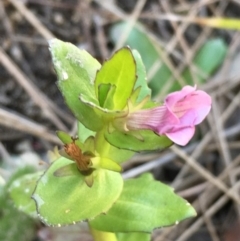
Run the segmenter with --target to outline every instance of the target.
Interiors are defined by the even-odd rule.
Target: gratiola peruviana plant
[[[127,47],[120,49],[108,60],[101,64],[88,53],[69,43],[54,39],[49,42],[53,62],[58,78],[57,84],[68,106],[78,122],[78,128],[77,139],[62,131],[58,131],[57,135],[64,145],[58,156],[37,182],[32,197],[35,201],[30,204],[36,207],[38,215],[45,224],[56,226],[68,225],[87,220],[95,240],[119,241],[123,240],[119,234],[127,232],[126,237],[134,241],[135,233],[144,232],[141,241],[150,240],[150,234],[155,228],[177,224],[180,221],[196,215],[195,210],[188,202],[175,194],[172,188],[155,180],[152,175],[148,173],[134,179],[124,180],[121,175],[121,163],[125,162],[137,152],[165,149],[173,144],[186,145],[194,134],[196,125],[200,124],[211,110],[211,97],[203,91],[191,86],[185,86],[181,90],[168,94],[162,103],[156,103],[151,100],[151,92],[146,81],[146,73],[141,57],[138,52]],[[11,188],[11,194],[17,199],[15,193],[17,189]]]

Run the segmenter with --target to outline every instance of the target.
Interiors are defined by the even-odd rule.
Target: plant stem
[[[117,241],[117,239],[115,233],[105,232],[97,230],[94,229],[90,227],[90,230],[94,239],[94,241]]]
[[[102,130],[97,132],[95,137],[96,147],[97,152],[101,155],[100,156],[111,158],[109,156],[109,151],[110,153],[111,146],[105,139],[104,135],[105,129]]]

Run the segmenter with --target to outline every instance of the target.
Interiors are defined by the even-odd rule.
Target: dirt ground
[[[157,241],[202,241],[240,241],[239,203],[240,145],[239,135],[240,131],[240,35],[238,31],[211,28],[184,21],[173,22],[165,19],[170,15],[197,17],[217,17],[240,18],[240,0],[179,0],[175,1],[161,0],[84,0],[0,0],[0,152],[1,160],[10,160],[24,153],[35,153],[45,160],[47,151],[60,144],[55,135],[55,131],[61,129],[73,134],[76,129],[74,118],[66,106],[56,84],[57,79],[52,64],[47,40],[55,37],[74,44],[85,49],[101,62],[110,56],[114,50],[124,45],[131,31],[120,33],[117,42],[111,35],[111,29],[117,22],[126,21],[133,29],[138,22],[144,29],[144,35],[150,38],[155,49],[157,49],[162,63],[167,65],[171,73],[170,80],[178,79],[182,84],[186,83],[182,74],[186,68],[199,88],[211,94],[213,101],[212,111],[206,121],[198,127],[197,135],[191,143],[185,148],[174,146],[163,153],[139,154],[123,165],[127,175],[133,177],[145,171],[152,171],[157,179],[174,186],[176,192],[193,204],[198,213],[197,217],[185,221],[175,226],[156,230],[153,233],[152,240]],[[205,73],[194,60],[205,43],[213,38],[223,43],[226,49],[224,56],[211,73]],[[35,240],[91,240],[85,229],[80,239],[65,234],[73,231],[64,230],[60,232],[39,224],[36,228]],[[165,93],[160,91],[154,98],[161,101]],[[13,170],[0,169],[2,177]],[[209,60],[209,65],[217,60],[214,54]],[[204,76],[203,80],[198,83],[198,75]]]

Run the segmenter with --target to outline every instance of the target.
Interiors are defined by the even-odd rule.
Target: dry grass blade
[[[28,22],[46,39],[48,40],[54,38],[54,35],[41,23],[31,11],[27,9],[23,3],[24,2],[22,2],[18,0],[9,0],[16,9],[21,13],[23,17],[25,17]]]
[[[179,195],[184,198],[189,198],[195,195],[198,195],[200,193],[206,188],[207,184],[206,182],[199,184],[190,188],[183,190],[179,192],[178,191],[178,195]]]
[[[189,57],[191,50],[188,45],[187,42],[184,37],[178,30],[178,26],[175,22],[171,21],[170,23],[174,29],[176,37],[178,40],[180,44],[183,51],[184,51],[184,55],[186,58],[187,64],[188,64],[191,76],[194,81],[194,83],[198,83],[198,80],[193,70],[193,64],[190,58]],[[168,2],[168,1],[163,0],[165,1],[159,1],[159,2],[162,6],[165,11],[169,14],[171,10],[170,11],[170,6]],[[196,65],[195,68],[197,68]]]
[[[224,163],[227,168],[230,164],[232,159],[227,141],[223,133],[223,127],[222,118],[218,118],[220,117],[220,112],[219,107],[215,98],[213,98],[212,106],[213,112],[212,110],[213,116],[213,123],[215,124],[212,124],[213,128],[216,127],[215,137],[216,143],[217,143],[219,147],[219,151],[223,157]],[[229,173],[229,177],[231,185],[232,186],[234,186],[235,182],[235,180],[234,176]],[[239,214],[239,208],[237,207]]]
[[[15,77],[15,79],[24,89],[36,104],[37,105],[41,108],[45,116],[49,119],[59,128],[64,130],[68,130],[65,126],[53,112],[49,107],[49,103],[51,103],[47,96],[44,95],[31,81],[14,63],[7,55],[1,47],[0,50],[0,61],[2,64],[8,71],[11,75]]]
[[[142,165],[131,169],[123,173],[123,178],[126,179],[131,178],[146,172],[154,169],[155,168],[165,164],[171,161],[177,156],[175,153],[169,152],[170,153],[166,153],[165,155],[158,159],[156,159],[150,162],[148,162]],[[186,152],[190,152],[195,149],[197,145],[196,143],[189,146],[185,149]]]
[[[197,51],[202,45],[206,40],[208,36],[211,32],[211,28],[205,28],[201,34],[196,40],[192,48],[187,57],[188,63],[191,63],[189,67],[191,67],[192,66],[195,71],[196,69],[192,62],[194,57],[195,56]],[[157,100],[161,100],[166,93],[168,93],[170,87],[172,86],[173,82],[175,76],[171,76],[167,83],[162,89],[158,96]],[[204,4],[204,1],[202,1],[194,3],[189,12],[188,18],[195,18],[198,12],[200,4]],[[178,42],[178,40],[174,35],[171,40],[166,47],[168,52],[171,53]],[[178,27],[178,35],[183,35],[185,30],[190,24],[191,23],[187,21],[183,21]],[[185,62],[186,61],[180,61],[182,62],[179,66],[175,71],[179,77],[177,78],[181,77],[181,74],[186,67],[188,67]],[[225,9],[220,7],[217,9],[219,9],[216,14],[220,15],[224,10]]]
[[[118,17],[118,18],[126,20],[128,19],[128,17],[125,13],[125,12],[120,9],[110,1],[103,1],[99,0],[95,0],[93,1],[97,3],[104,8]]]
[[[203,225],[204,221],[204,217],[200,217],[197,221],[182,233],[179,238],[176,239],[176,241],[185,241],[195,232]],[[226,204],[229,199],[229,196],[225,195],[218,199],[216,203],[214,203],[211,207],[206,210],[205,215],[206,216],[210,217],[212,216],[220,209]],[[234,187],[230,189],[229,193],[234,194],[238,190],[240,186],[240,182],[237,182],[234,186]]]
[[[206,203],[206,207],[210,205],[221,193],[220,189],[215,188],[215,186],[209,183],[208,184],[204,191],[200,196],[199,198],[201,198],[205,199]],[[223,182],[225,181],[231,171],[236,169],[236,168],[240,163],[240,155],[234,159],[228,167],[224,169],[222,173],[217,178]],[[164,230],[163,231],[159,237],[159,241],[165,241],[166,238],[169,234],[174,233],[174,229],[175,231],[179,228],[176,226],[174,226]],[[192,203],[197,213],[200,214],[201,212],[201,208],[199,203],[199,199],[198,199]],[[185,230],[193,220],[190,219],[181,224],[181,228],[180,232],[182,235],[182,230]],[[230,200],[228,199],[230,198],[226,197],[226,201]],[[174,236],[176,237],[180,236],[178,234]],[[201,222],[201,226],[204,222]],[[224,201],[223,206],[225,203]]]
[[[206,214],[206,209],[207,211],[206,206],[205,199],[203,198],[199,198],[199,202],[203,215],[204,220],[208,229],[210,235],[212,239],[212,241],[220,241],[219,237],[218,236],[215,228],[211,219],[212,218],[207,215]]]
[[[142,9],[144,6],[146,2],[146,0],[138,0],[137,4],[136,4],[133,12],[129,18],[128,19],[128,23],[127,27],[124,31],[120,36],[118,41],[115,47],[114,51],[118,50],[121,46],[122,47],[130,33],[136,22],[140,14]]]
[[[184,151],[179,148],[175,146],[172,146],[171,149],[173,151],[180,157],[192,168],[200,175],[206,180],[208,181],[222,191],[233,200],[238,204],[240,205],[240,200],[238,195],[236,195],[236,193],[229,192],[229,190],[227,186],[222,182],[218,179],[210,174],[210,172],[209,172],[202,167],[191,157],[187,155]]]
[[[3,109],[0,109],[0,124],[7,127],[13,128],[17,130],[25,132],[39,137],[46,140],[57,144],[61,144],[60,140],[45,127],[39,124],[18,115],[10,112]]]

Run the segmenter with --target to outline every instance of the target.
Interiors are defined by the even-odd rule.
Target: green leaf
[[[117,163],[108,158],[96,157],[92,158],[91,159],[93,165],[93,168],[101,168],[113,171],[120,172],[122,171],[122,167]]]
[[[120,172],[122,171],[122,167],[117,163],[116,162],[111,160],[112,159],[104,158],[100,158],[100,167],[105,169],[113,171]]]
[[[100,157],[107,158],[112,160],[118,163],[121,163],[126,161],[136,153],[128,150],[119,149],[119,148],[112,145],[105,139],[104,134],[108,130],[103,130],[103,131],[98,133],[96,136],[95,142],[96,146],[95,145],[96,150],[99,154]]]
[[[82,150],[84,154],[86,152],[95,153],[95,138],[93,136],[90,136],[85,140],[83,148]]]
[[[72,164],[65,165],[54,171],[53,175],[56,177],[72,176],[74,175],[72,170],[74,169],[76,164],[74,163],[70,163]]]
[[[67,133],[63,131],[56,131],[56,133],[58,137],[64,144],[68,144],[72,142],[73,141],[71,136]]]
[[[99,85],[99,98],[100,100],[102,97],[102,102],[101,106],[107,106],[109,110],[110,109],[114,109],[114,103],[113,101],[116,90],[116,85],[106,84],[103,84]]]
[[[151,90],[148,86],[147,83],[147,79],[145,67],[142,61],[142,59],[138,51],[137,50],[133,50],[132,52],[136,62],[137,68],[137,80],[134,87],[135,90],[140,87],[140,93],[139,91],[138,97],[136,102],[138,103],[142,101],[146,96],[151,96]]]
[[[160,136],[149,130],[135,131],[124,133],[116,130],[111,133],[107,132],[105,132],[105,137],[106,139],[110,144],[122,149],[124,149],[138,152],[139,151],[143,151],[158,150],[166,148],[172,145],[172,143],[170,139],[169,139],[165,136]]]
[[[94,85],[94,80],[96,76],[96,72],[101,68],[101,64],[86,51],[82,49],[80,49],[72,44],[67,42],[64,42],[58,39],[53,39],[49,41],[50,49],[50,51],[52,55],[55,67],[57,67],[58,71],[60,71],[58,68],[63,64],[67,62],[69,62],[66,67],[69,65],[73,64],[75,67],[76,63],[80,68],[85,69],[87,73],[90,80],[90,84]],[[61,80],[62,79],[65,79],[63,75],[64,75],[64,71],[60,76],[62,76]],[[60,66],[56,66],[56,65],[60,65]],[[63,54],[65,53],[66,55]],[[57,62],[60,61],[59,63]]]
[[[98,96],[100,85],[105,84],[110,84],[116,87],[114,91],[114,95],[111,95],[112,99],[111,101],[104,102],[104,108],[109,109],[122,110],[126,106],[128,98],[129,98],[133,90],[135,84],[136,78],[136,66],[134,58],[132,53],[130,49],[125,47],[116,52],[111,58],[104,63],[102,67],[97,73],[95,83],[95,90]],[[102,95],[100,99],[104,99]],[[111,106],[113,102],[113,107]]]
[[[148,73],[153,66],[158,62],[160,67],[156,73],[149,79],[150,83],[149,85],[152,90],[152,95],[155,96],[165,83],[172,75],[170,70],[165,63],[161,61],[159,54],[154,44],[147,34],[145,29],[141,24],[137,24],[131,31],[125,43],[131,47],[129,48],[135,49],[139,52],[143,60],[145,66]],[[119,37],[119,33],[123,32],[125,28],[128,28],[128,22],[121,22],[112,26],[110,30],[110,38],[116,43]]]
[[[117,233],[117,235],[118,241],[150,241],[151,239],[151,234],[147,233],[138,233],[134,232],[136,233]]]
[[[206,82],[207,77],[211,75],[223,62],[225,58],[227,50],[227,46],[226,45],[222,39],[213,39],[208,41],[207,41],[197,53],[193,61],[194,63],[198,68],[204,75],[200,73],[194,73],[195,76],[199,83],[203,83]],[[190,71],[188,67],[183,73],[182,77],[186,82],[186,83],[190,85],[194,85],[194,82]],[[176,82],[172,88],[171,87],[171,91],[175,91],[181,89],[181,86]]]
[[[119,173],[100,169],[93,172],[94,178],[94,182],[91,188],[86,185],[85,180],[85,176],[78,171],[77,166],[71,166],[72,170],[72,175],[61,177],[54,176],[55,171],[73,162],[61,157],[53,163],[40,179],[34,192],[33,197],[37,205],[37,209],[42,221],[48,225],[56,225],[60,226],[62,225],[71,224],[93,218],[100,214],[108,211],[109,209],[118,198],[122,190],[123,183],[121,175]]]
[[[8,190],[13,184],[17,179],[21,180],[24,175],[31,173],[34,171],[32,167],[26,167],[19,170],[11,176],[7,183],[0,190],[0,212],[1,216],[0,221],[0,240],[13,241],[32,241],[36,235],[36,221],[28,215],[21,211],[14,207],[13,202],[10,198],[8,194]],[[32,200],[29,199],[30,203]],[[34,206],[35,205],[33,201]],[[36,206],[35,209],[36,211]]]
[[[105,102],[110,89],[111,89],[112,85],[110,84],[100,84],[98,87],[98,97],[100,105],[100,106],[104,106],[104,104]]]
[[[37,216],[36,207],[35,203],[31,198],[32,195],[36,185],[37,181],[40,177],[42,175],[42,171],[37,173],[29,174],[25,175],[18,179],[13,182],[9,188],[10,196],[14,202],[15,206],[21,211],[22,211],[31,216],[36,218]]]
[[[63,131],[57,131],[56,133],[59,139],[65,144],[69,144],[73,142],[73,140],[71,136],[67,133]],[[75,143],[79,148],[83,150],[84,148],[83,142],[82,144],[79,140],[80,139],[76,139],[75,142]]]
[[[100,117],[95,113],[93,109],[83,103],[84,102],[79,101],[79,96],[82,96],[89,102],[99,105],[98,101],[95,94],[93,83],[93,79],[95,78],[96,72],[100,67],[100,64],[90,55],[86,51],[78,49],[77,47],[69,43],[66,43],[56,39],[50,41],[50,50],[52,57],[54,66],[57,73],[59,79],[58,84],[60,90],[67,104],[74,114],[78,120],[84,124],[87,128],[93,130],[97,130],[101,128],[103,124]]]
[[[126,111],[112,110],[108,110],[110,109],[103,108],[91,102],[87,101],[87,100],[84,96],[80,96],[80,101],[87,106],[99,116],[99,119],[100,117],[102,122],[106,124],[108,122],[112,120],[113,118],[125,116],[126,115]],[[98,121],[98,119],[95,120]],[[111,103],[113,103],[112,101]]]
[[[0,202],[0,211],[1,215],[0,222],[0,240],[5,241],[33,241],[36,236],[36,222],[31,218],[27,215],[13,207],[13,206],[10,199],[6,198],[6,195],[5,198],[4,202]]]
[[[213,39],[206,42],[199,51],[195,57],[194,60],[195,65],[208,76],[214,72],[223,62],[225,58],[227,52],[227,48],[226,44],[223,40],[218,38],[219,39]],[[205,78],[198,76],[200,82],[205,82]],[[187,82],[190,83],[190,82],[187,78]],[[185,74],[184,77],[185,79]]]
[[[102,231],[111,232],[152,232],[153,229],[176,224],[184,219],[195,216],[196,213],[192,206],[185,200],[175,194],[172,188],[162,183],[153,180],[150,174],[145,174],[139,178],[125,181],[123,190],[119,198],[112,208],[108,211],[106,215],[100,215],[90,222],[91,227]]]

